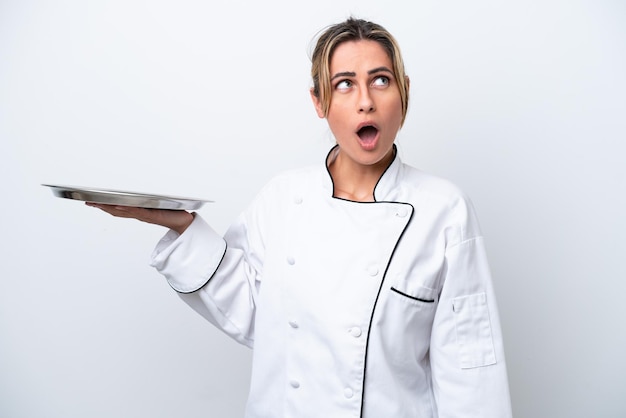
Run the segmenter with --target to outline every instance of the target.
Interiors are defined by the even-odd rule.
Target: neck
[[[330,162],[329,169],[333,182],[334,189],[333,196],[339,198],[360,202],[370,202],[374,201],[374,189],[380,178],[395,156],[393,149],[387,156],[377,163],[372,165],[360,165],[349,159],[343,157],[340,149],[334,160]]]

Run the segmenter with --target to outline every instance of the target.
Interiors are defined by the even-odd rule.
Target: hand
[[[144,222],[163,226],[182,234],[192,222],[194,218],[193,214],[183,210],[152,209],[104,204],[90,202],[86,202],[86,206],[96,207],[116,217],[129,218],[133,218]]]

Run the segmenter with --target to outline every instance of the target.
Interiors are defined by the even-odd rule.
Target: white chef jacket
[[[500,323],[483,241],[473,207],[467,197],[453,184],[402,163],[397,155],[375,186],[375,202],[356,202],[333,197],[333,183],[326,165],[290,171],[271,180],[222,238],[198,214],[182,236],[170,230],[157,245],[151,263],[190,306],[238,342],[253,348],[253,365],[246,417],[338,418],[343,417],[389,418],[506,418],[512,416]],[[336,156],[336,147],[328,154],[327,163]]]

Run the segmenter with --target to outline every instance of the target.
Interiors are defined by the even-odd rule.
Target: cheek
[[[330,106],[328,112],[327,119],[328,123],[335,127],[340,129],[343,125],[347,125],[346,121],[348,120],[349,113],[345,105],[339,101],[333,101]]]
[[[398,125],[399,129],[402,119],[402,103],[400,99],[397,98],[393,100],[389,100],[386,104],[385,109],[387,109],[389,120],[393,121],[393,123]]]
[[[345,118],[337,117],[337,115],[329,115],[327,118],[327,122],[331,131],[332,131],[334,136],[336,140],[340,141],[346,134],[348,130],[348,126],[345,122]]]

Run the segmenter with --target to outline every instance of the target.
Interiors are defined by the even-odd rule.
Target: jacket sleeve
[[[469,418],[507,418],[512,416],[500,321],[483,239],[469,200],[461,203],[461,218],[456,228],[451,228],[450,244],[446,250],[439,302],[433,325],[430,352],[434,393],[440,418],[464,417]]]
[[[163,274],[170,285],[184,301],[206,319],[237,341],[249,347],[253,347],[255,302],[260,282],[260,259],[257,251],[251,249],[244,214],[233,224],[224,238],[212,229],[197,213],[193,222],[181,236],[170,230],[159,242],[154,250],[150,264]]]

